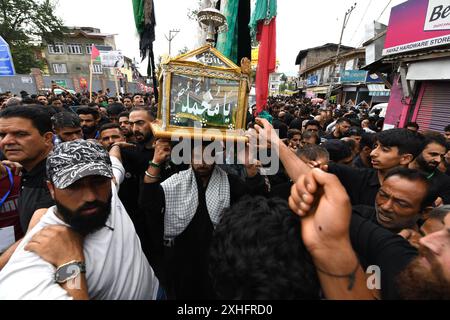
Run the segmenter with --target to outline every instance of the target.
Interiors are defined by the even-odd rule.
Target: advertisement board
[[[344,83],[351,83],[362,82],[366,82],[367,76],[368,71],[358,70],[345,70],[342,75],[341,78],[341,82]]]
[[[106,52],[100,51],[101,61],[103,67],[118,68],[122,68],[124,65],[124,57],[121,51],[110,51]]]
[[[11,76],[15,75],[15,71],[13,62],[9,46],[4,39],[0,36],[0,76]]]
[[[310,76],[307,80],[307,86],[317,86],[318,84],[318,76],[316,75],[312,76]]]
[[[450,0],[410,0],[392,8],[385,44],[383,52],[383,56],[427,48],[431,48],[450,44]]]

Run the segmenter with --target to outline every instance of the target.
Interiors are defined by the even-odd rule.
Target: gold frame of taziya
[[[154,136],[158,138],[172,139],[172,137],[211,140],[222,140],[245,141],[248,139],[244,136],[248,106],[250,68],[249,67],[250,61],[244,58],[239,67],[213,47],[207,45],[187,53],[171,59],[169,58],[165,61],[161,63],[161,72],[159,76],[159,105],[157,119],[151,125]],[[172,79],[176,75],[235,81],[238,83],[238,95],[237,108],[233,118],[234,126],[233,130],[222,127],[211,126],[208,128],[200,128],[176,126],[170,123],[170,110],[172,86]],[[217,66],[209,65],[196,61],[196,57],[204,53],[210,53],[221,61],[219,62],[225,66]],[[214,128],[215,133],[207,132]]]

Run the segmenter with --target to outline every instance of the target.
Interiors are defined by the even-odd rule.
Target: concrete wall
[[[19,92],[23,90],[32,93],[37,93],[36,86],[36,82],[34,77],[27,75],[15,75],[17,76],[4,77],[0,77],[0,92],[10,91],[15,94],[19,94]]]
[[[67,83],[67,88],[79,92],[82,90],[79,86],[79,77],[73,77],[66,75],[51,76],[41,75],[15,75],[17,76],[5,77],[0,77],[0,93],[9,91],[15,94],[19,95],[20,91],[26,91],[30,94],[37,94],[42,89],[51,89],[51,81],[63,80]],[[115,92],[115,85],[114,81],[97,78],[93,80],[93,91],[103,90],[104,92],[108,88],[110,88],[111,92]],[[141,92],[137,83],[124,83],[124,90],[133,93]],[[89,77],[84,77],[85,79],[89,81]],[[127,86],[128,90],[125,89]]]

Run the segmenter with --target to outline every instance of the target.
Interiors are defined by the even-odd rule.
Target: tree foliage
[[[55,3],[51,0],[0,0],[0,34],[10,46],[16,67],[16,71],[28,73],[30,68],[34,67],[38,67],[43,64],[34,58],[34,50],[35,46],[31,43],[40,43],[44,41],[48,43],[53,43],[57,40],[64,39],[64,33],[67,31],[63,24],[62,20],[55,15]]]
[[[65,29],[62,20],[55,16],[55,4],[50,0],[0,0],[0,34],[7,42],[22,41],[39,41],[43,40],[51,43],[56,39],[60,39],[64,37],[64,33]]]
[[[24,41],[16,41],[14,46],[11,46],[11,53],[14,59],[14,64],[16,73],[21,74],[28,74],[31,68],[35,68],[44,69],[45,65],[44,61],[36,59],[36,51],[40,49],[39,45],[35,47]]]

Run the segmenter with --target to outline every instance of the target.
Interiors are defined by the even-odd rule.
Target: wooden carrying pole
[[[114,72],[114,78],[116,90],[116,96],[119,100],[120,103],[120,96],[119,83],[117,75],[118,69],[119,68],[113,68]]]
[[[90,103],[92,103],[92,91],[93,83],[92,85],[93,79],[93,60],[91,57],[90,72],[89,88],[90,96]]]

